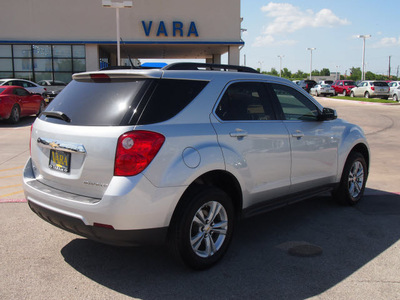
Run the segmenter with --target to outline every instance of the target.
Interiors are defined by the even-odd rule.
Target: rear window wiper
[[[57,118],[63,120],[68,123],[72,122],[71,121],[71,120],[67,115],[62,112],[58,111],[44,111],[46,112],[42,112],[42,116],[43,115],[47,117]]]

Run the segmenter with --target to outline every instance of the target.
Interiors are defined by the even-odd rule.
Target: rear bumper
[[[93,240],[111,245],[122,246],[156,245],[164,243],[166,240],[168,229],[167,227],[162,228],[158,228],[138,230],[117,230],[106,228],[85,225],[82,220],[59,213],[43,207],[31,201],[27,201],[31,210],[44,220],[53,225],[62,229]]]
[[[169,224],[176,205],[184,191],[186,187],[172,187],[160,188],[153,185],[145,176],[141,175],[130,177],[114,177],[102,198],[91,198],[56,189],[42,183],[36,179],[33,172],[31,159],[29,159],[25,167],[23,177],[23,184],[26,198],[32,210],[44,220],[60,228],[100,242],[116,245],[128,245],[159,244],[164,242]],[[115,229],[99,227],[95,224],[104,224]]]

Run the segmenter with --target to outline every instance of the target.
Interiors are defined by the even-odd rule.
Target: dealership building
[[[111,8],[106,6],[109,1],[94,0],[2,0],[0,18],[3,28],[0,32],[0,78],[23,78],[35,81],[50,79],[70,82],[72,73],[97,70],[104,66],[117,66],[117,37],[120,36],[120,64],[125,65],[137,59],[183,59],[187,60],[202,59],[208,63],[221,63],[221,55],[227,54],[228,64],[239,64],[240,50],[244,43],[241,38],[240,0],[142,0],[124,1],[112,0]],[[116,9],[115,7],[124,5],[129,7]]]

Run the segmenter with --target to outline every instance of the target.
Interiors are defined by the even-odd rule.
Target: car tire
[[[346,90],[344,89],[342,92],[342,96],[346,96],[347,94]]]
[[[393,96],[393,101],[399,101],[398,97],[395,93]]]
[[[12,108],[10,116],[8,120],[9,123],[14,124],[18,123],[20,119],[20,110],[18,105],[14,105]]]
[[[320,97],[320,93],[319,95],[318,91],[316,91],[316,96],[319,97]]]
[[[38,117],[44,109],[45,105],[45,102],[43,101],[41,101],[39,109],[36,115]]]
[[[353,97],[354,99],[355,96],[353,91],[350,92],[350,97]]]
[[[339,187],[332,194],[334,198],[338,203],[346,205],[354,205],[358,203],[362,197],[365,189],[365,185],[367,180],[368,175],[368,171],[366,162],[364,157],[361,153],[357,152],[351,152],[345,164],[342,175]]]
[[[217,263],[224,255],[231,241],[235,221],[233,204],[229,196],[220,189],[211,187],[197,189],[184,195],[180,206],[175,213],[170,228],[169,243],[174,255],[180,259],[184,264],[191,268],[198,270],[206,269]]]
[[[364,97],[366,98],[370,98],[370,96],[369,92],[365,92]]]

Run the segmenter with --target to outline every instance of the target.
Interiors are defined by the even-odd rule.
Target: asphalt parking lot
[[[0,299],[205,299],[209,298],[224,299],[400,299],[400,185],[399,135],[400,129],[400,105],[383,105],[317,98],[323,105],[337,109],[339,116],[363,127],[371,148],[372,159],[365,197],[357,207],[342,207],[333,202],[328,195],[315,198],[243,221],[239,225],[230,249],[224,259],[212,269],[201,272],[191,271],[174,262],[164,247],[118,248],[95,243],[58,229],[44,222],[31,212],[25,201],[21,183],[21,172],[29,154],[29,130],[34,117],[26,118],[16,126],[0,122],[0,289]],[[323,251],[302,256],[292,250],[297,246],[309,246]]]

